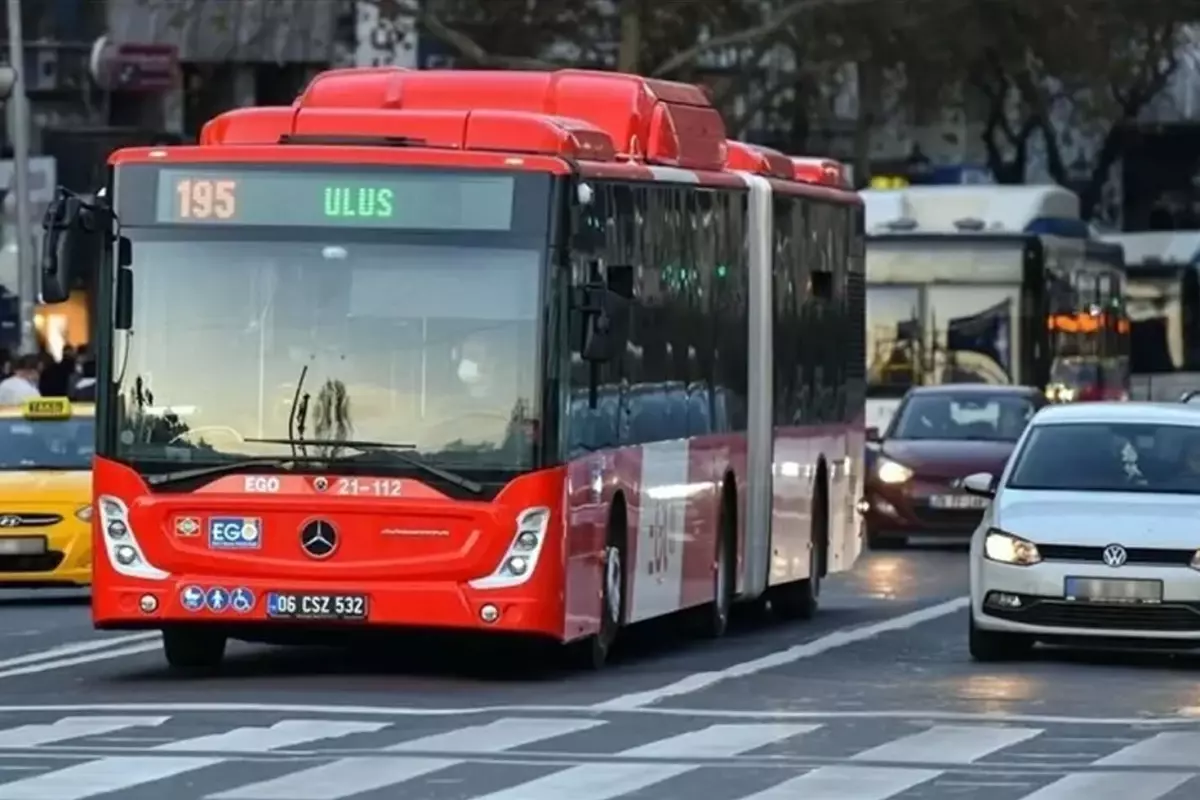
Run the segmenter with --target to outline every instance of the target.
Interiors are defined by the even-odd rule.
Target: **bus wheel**
[[[188,672],[208,672],[216,669],[222,661],[226,650],[227,639],[224,635],[199,628],[168,628],[163,630],[163,648],[166,661],[172,669]]]
[[[728,629],[736,581],[736,514],[727,491],[722,500],[717,533],[713,568],[714,590],[714,601],[703,609],[702,632],[705,637],[718,638],[724,635]]]
[[[818,609],[823,566],[825,559],[827,524],[827,507],[824,490],[820,488],[814,498],[814,508],[810,537],[809,578],[782,585],[776,588],[771,597],[771,604],[776,614],[786,620],[806,620],[814,617]]]
[[[625,564],[624,554],[625,546],[624,526],[610,522],[608,537],[603,554],[603,560],[599,630],[593,635],[573,646],[574,652],[571,660],[584,669],[601,670],[606,664],[620,628],[624,608]]]

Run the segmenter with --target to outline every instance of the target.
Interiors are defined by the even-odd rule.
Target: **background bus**
[[[1077,195],[1059,186],[986,186],[970,185],[863,191],[867,229],[867,313],[868,427],[883,429],[905,391],[911,386],[963,382],[1019,384],[1050,388],[1055,384],[1093,394],[1119,396],[1127,383],[1121,345],[1124,276],[1120,248],[1091,239],[1088,226],[1080,220]],[[1098,326],[1065,331],[1055,326],[1064,319],[1093,318]]]
[[[1175,231],[1108,234],[1103,237],[1106,241],[1123,247],[1128,274],[1126,301],[1131,324],[1130,350],[1131,394],[1137,399],[1175,401],[1184,391],[1200,388],[1200,231]]]

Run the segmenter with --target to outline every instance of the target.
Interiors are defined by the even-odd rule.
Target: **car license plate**
[[[369,601],[367,595],[355,594],[294,593],[270,592],[267,596],[267,616],[273,618],[308,620],[362,621],[367,619],[369,611]]]
[[[966,510],[985,509],[988,503],[987,499],[965,494],[952,494],[950,495],[934,495],[929,498],[929,503],[932,508],[939,509]]]
[[[0,555],[38,555],[45,554],[47,550],[47,542],[45,537],[39,536],[20,536],[18,537],[0,537]]]
[[[1161,580],[1126,580],[1080,577],[1066,577],[1064,591],[1064,598],[1070,601],[1127,604],[1152,603],[1161,603],[1163,598],[1163,584]]]

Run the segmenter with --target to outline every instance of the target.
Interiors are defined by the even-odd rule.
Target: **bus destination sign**
[[[368,172],[301,169],[218,169],[199,167],[195,169],[161,169],[158,174],[156,220],[159,224],[309,227],[347,227],[408,230],[508,231],[512,225],[515,183],[513,176],[477,174],[372,170]]]

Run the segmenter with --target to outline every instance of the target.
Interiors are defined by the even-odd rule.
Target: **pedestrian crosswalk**
[[[767,721],[581,712],[577,715],[472,715],[366,719],[241,716],[233,720],[214,714],[146,715],[0,716],[0,800],[83,800],[172,796],[181,800],[382,800],[399,796],[436,800],[796,800],[946,800],[969,794],[989,800],[1091,800],[1135,797],[1139,800],[1192,800],[1200,795],[1200,723],[1183,727],[1065,724],[1042,727],[995,723],[942,725],[918,720],[861,720]]]

